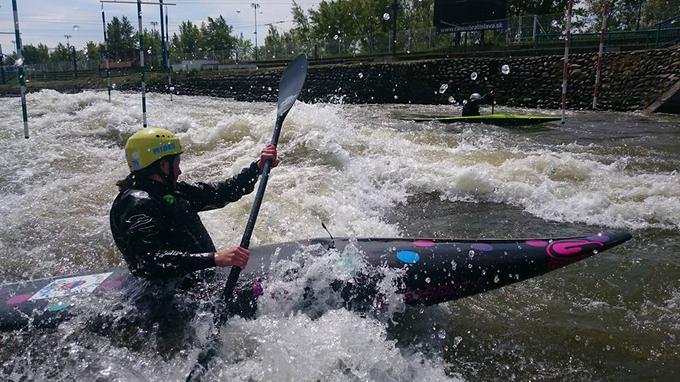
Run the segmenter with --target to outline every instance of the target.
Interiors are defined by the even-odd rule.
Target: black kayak
[[[435,121],[443,123],[480,123],[501,126],[522,126],[540,124],[560,120],[562,116],[550,115],[532,115],[510,114],[495,114],[475,116],[468,116],[464,117],[460,116],[444,115],[427,115],[407,114],[399,117],[399,119],[420,122],[424,122]]]
[[[328,254],[330,249],[342,251],[352,246],[369,268],[390,268],[398,272],[399,277],[394,284],[407,305],[430,305],[453,300],[495,289],[540,275],[581,260],[623,243],[632,237],[626,232],[592,234],[581,237],[507,240],[409,239],[405,238],[315,239],[275,244],[252,248],[250,261],[243,271],[236,292],[242,306],[256,307],[258,297],[265,293],[276,293],[267,289],[268,271],[282,260],[289,260],[303,252],[307,256],[323,256]],[[13,330],[33,326],[53,326],[77,314],[79,302],[110,298],[119,298],[125,292],[145,284],[122,267],[105,272],[56,277],[0,285],[0,330]],[[375,287],[379,273],[369,273],[328,286],[350,292],[347,298],[372,303],[383,298]],[[242,313],[237,309],[234,314]]]

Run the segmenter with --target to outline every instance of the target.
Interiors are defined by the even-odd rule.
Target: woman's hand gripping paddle
[[[279,85],[277,112],[277,117],[271,144],[277,145],[284,120],[290,110],[300,94],[307,75],[308,62],[305,55],[301,54],[288,65],[281,78]],[[226,322],[229,312],[229,308],[241,269],[234,266],[231,270],[218,307],[215,312],[216,333],[209,348],[201,352],[198,357],[197,362],[185,380],[189,381],[200,380],[209,363],[216,354],[216,348],[220,326]],[[244,248],[248,248],[266,188],[269,174],[272,165],[271,160],[267,160],[264,164],[257,191],[240,245]]]

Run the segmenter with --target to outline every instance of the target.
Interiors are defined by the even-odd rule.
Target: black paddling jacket
[[[252,192],[259,175],[258,165],[254,161],[248,168],[244,168],[237,176],[222,182],[214,183],[200,183],[190,184],[179,181],[173,190],[165,184],[148,179],[139,179],[129,176],[126,182],[127,186],[118,195],[114,201],[110,213],[110,225],[115,242],[133,274],[150,279],[162,279],[186,275],[191,272],[215,266],[214,257],[216,249],[207,231],[201,221],[198,212],[221,208],[230,202],[238,201],[242,196]]]
[[[463,106],[462,115],[463,117],[470,116],[479,116],[480,114],[479,109],[481,105],[490,103],[490,98],[488,93],[481,98],[477,100],[470,100]]]

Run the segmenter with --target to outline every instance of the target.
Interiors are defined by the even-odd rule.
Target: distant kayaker
[[[462,115],[463,117],[470,116],[480,116],[479,108],[481,104],[489,104],[493,98],[494,92],[490,92],[482,96],[478,93],[474,93],[470,95],[468,102],[463,106]]]
[[[176,182],[180,174],[180,156],[183,152],[180,140],[170,131],[158,128],[145,128],[132,135],[127,141],[125,151],[130,173],[125,179],[118,182],[119,192],[113,203],[110,213],[110,225],[115,242],[133,274],[150,279],[162,279],[186,275],[191,272],[213,267],[228,267],[235,266],[243,269],[247,264],[250,252],[238,246],[217,251],[197,212],[221,208],[252,192],[266,160],[271,160],[274,168],[278,163],[276,146],[268,145],[261,153],[260,158],[232,178],[217,183],[194,183]]]

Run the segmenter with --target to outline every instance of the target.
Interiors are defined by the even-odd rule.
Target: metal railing
[[[563,24],[563,14],[518,16],[507,19],[508,28],[502,31],[466,32],[455,34],[438,34],[434,28],[400,30],[395,38],[389,33],[377,33],[366,36],[354,36],[338,34],[326,39],[299,41],[284,41],[259,47],[257,54],[259,61],[284,61],[304,52],[312,59],[350,59],[358,57],[384,56],[391,54],[391,40],[396,40],[396,53],[401,55],[408,54],[466,52],[497,50],[558,49],[564,45]],[[611,49],[648,48],[663,47],[680,42],[680,27],[674,17],[658,24],[654,29],[627,31],[608,31],[605,44]],[[212,70],[224,65],[254,62],[255,53],[253,49],[247,50],[213,51],[197,49],[190,52],[170,51],[170,60],[174,68],[192,68],[179,70]],[[28,79],[68,79],[68,72],[86,75],[104,75],[104,61],[86,59],[79,55],[74,71],[74,63],[70,61],[33,65],[28,61],[26,65]],[[599,33],[580,33],[577,28],[572,35],[572,47],[578,49],[598,48],[599,43]],[[138,62],[132,59],[124,62],[112,62],[112,73],[120,75],[128,74],[138,69]],[[150,54],[145,56],[146,70],[159,71],[162,60],[160,54]],[[16,77],[12,66],[5,66],[5,77],[10,80]],[[190,65],[194,60],[210,60],[205,64]]]

